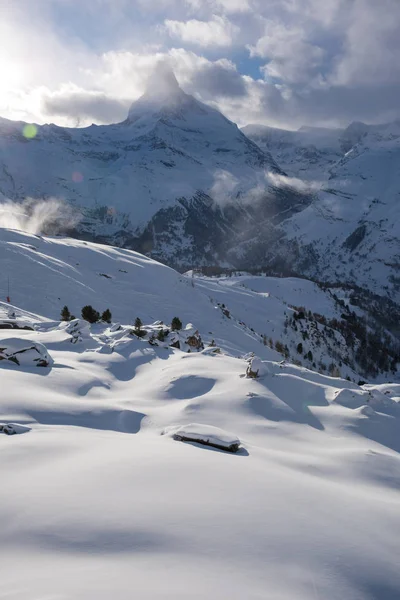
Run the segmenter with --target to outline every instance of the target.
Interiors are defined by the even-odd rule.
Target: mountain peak
[[[157,111],[161,109],[176,108],[186,104],[191,97],[186,94],[180,87],[173,71],[168,64],[161,62],[155,68],[148,79],[145,93],[135,102],[131,106],[128,116],[128,120],[132,122],[145,113],[149,111]]]
[[[170,66],[163,62],[159,62],[148,79],[145,96],[150,97],[160,97],[164,98],[172,97],[182,91],[174,73]]]

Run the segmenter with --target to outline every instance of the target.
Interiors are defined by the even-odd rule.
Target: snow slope
[[[274,129],[256,125],[249,125],[242,130],[263,149],[271,153],[289,175],[309,181],[320,190],[311,204],[295,215],[290,215],[281,226],[282,238],[274,251],[268,253],[267,262],[284,263],[286,268],[318,280],[340,283],[355,284],[399,302],[399,274],[400,238],[398,193],[400,182],[399,160],[400,152],[400,123],[396,122],[380,125],[371,125],[355,122],[344,130],[334,130],[314,128],[303,128],[294,132]]]
[[[341,139],[344,130],[314,127],[302,127],[296,131],[291,131],[255,124],[251,124],[242,128],[243,133],[257,144],[263,150],[270,153],[289,176],[318,182],[323,182],[328,175],[329,170],[343,155]]]
[[[46,238],[0,229],[1,291],[9,273],[12,305],[0,303],[0,321],[14,321],[31,329],[12,329],[22,348],[28,341],[44,345],[54,362],[48,368],[1,362],[0,425],[15,423],[16,436],[0,433],[0,478],[3,483],[0,498],[0,555],[3,591],[15,598],[110,599],[203,598],[310,600],[393,600],[400,595],[399,557],[400,389],[398,384],[359,386],[280,361],[282,356],[263,344],[257,328],[279,333],[291,299],[332,316],[337,308],[330,297],[311,282],[244,276],[216,279],[184,276],[136,252],[64,238]],[[164,345],[153,346],[115,324],[116,319],[127,325],[139,315],[145,323],[161,318],[168,324],[174,315],[197,326],[206,344],[213,339],[221,351],[184,352]],[[76,314],[85,303],[113,310],[114,324],[80,325],[81,336],[56,319],[64,303]],[[217,431],[221,439],[240,439],[241,447],[236,454],[190,442],[182,443],[163,433],[194,425],[202,431]],[[264,360],[261,379],[246,378],[247,353],[253,351]],[[0,342],[10,337],[10,331],[0,329]]]
[[[343,310],[329,292],[324,292],[314,283],[299,279],[282,279],[246,276],[211,278],[179,274],[172,269],[133,251],[66,238],[37,236],[16,231],[0,229],[0,258],[3,269],[0,279],[0,319],[7,320],[8,312],[13,310],[21,326],[35,322],[39,325],[48,318],[58,320],[63,306],[67,305],[72,315],[80,318],[82,306],[90,304],[101,313],[107,308],[111,309],[114,322],[132,325],[137,316],[147,325],[159,320],[169,324],[174,316],[178,316],[184,324],[192,323],[199,331],[206,344],[212,341],[226,353],[236,356],[252,352],[266,359],[282,359],[282,355],[269,347],[279,342],[286,344],[292,357],[308,367],[318,369],[325,361],[335,360],[329,339],[316,339],[311,323],[303,323],[311,338],[306,345],[303,339],[303,325],[296,330],[287,327],[287,322],[295,313],[294,307],[304,306],[307,310],[340,320]],[[346,342],[338,332],[334,334],[333,352],[341,354],[343,359],[347,354]],[[343,365],[341,374],[358,382],[361,376],[356,367]],[[304,344],[304,354],[312,349],[313,359],[307,359],[295,351],[300,341]],[[5,303],[9,284],[12,307]]]
[[[113,321],[132,326],[137,316],[147,325],[159,320],[169,324],[174,316],[179,316],[184,326],[190,322],[200,333],[206,345],[212,341],[226,353],[235,356],[253,352],[265,359],[282,359],[282,355],[271,349],[280,341],[292,358],[309,368],[326,370],[330,363],[344,362],[339,373],[356,381],[372,376],[361,373],[342,333],[331,326],[326,331],[311,320],[306,319],[295,326],[292,320],[299,307],[330,319],[341,321],[344,308],[332,294],[310,281],[294,278],[255,277],[247,275],[213,278],[180,274],[168,267],[133,251],[68,238],[38,236],[0,228],[0,258],[3,269],[0,278],[0,320],[7,319],[9,310],[14,310],[18,322],[22,326],[35,322],[39,324],[47,319],[58,320],[63,306],[67,305],[72,315],[80,318],[82,307],[89,304],[101,313],[107,308],[111,309]],[[340,300],[359,315],[368,317],[372,327],[373,321],[368,312],[350,304],[349,292],[335,290]],[[395,376],[381,373],[378,379],[384,381]],[[9,284],[12,307],[6,304]],[[297,350],[299,342],[304,348],[300,355]],[[313,358],[305,356],[311,350]]]
[[[384,126],[371,126],[359,140],[331,170],[330,175],[317,199],[300,214],[296,215],[284,224],[286,239],[293,240],[302,247],[312,247],[314,264],[307,271],[327,281],[337,281],[355,283],[379,294],[386,295],[399,302],[400,228],[399,189],[400,127],[397,123]]]
[[[0,421],[23,423],[32,429],[21,435],[0,435],[2,493],[0,498],[2,586],[18,600],[33,596],[82,599],[131,598],[133,594],[143,599],[220,597],[262,599],[393,600],[400,594],[399,556],[399,404],[371,387],[369,393],[345,381],[324,377],[299,368],[269,363],[270,374],[259,380],[244,379],[246,361],[228,356],[209,356],[151,347],[138,339],[111,354],[97,351],[89,340],[77,347],[55,338],[52,342],[47,342],[55,362],[52,369],[24,370],[0,365],[3,390],[0,401]],[[241,439],[243,449],[233,454],[175,440],[161,434],[166,428],[195,422],[226,429]],[[351,408],[336,400],[338,394],[352,400]],[[32,334],[42,340],[52,332],[43,330]]]

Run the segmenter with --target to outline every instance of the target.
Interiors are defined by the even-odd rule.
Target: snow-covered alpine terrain
[[[126,120],[121,123],[81,128],[63,128],[55,125],[31,126],[21,122],[0,120],[0,197],[19,203],[26,201],[64,202],[69,208],[63,229],[74,236],[134,249],[181,270],[203,265],[247,269],[268,269],[270,273],[304,275],[318,281],[355,285],[399,302],[400,220],[398,199],[400,138],[399,121],[379,126],[355,122],[344,129],[304,127],[295,132],[250,124],[241,130],[218,111],[186,94],[171,71],[161,64],[149,80],[146,93],[132,105]],[[0,206],[0,224],[13,227],[12,220],[3,219],[6,207]]]
[[[270,152],[290,177],[287,181],[294,185],[299,184],[298,178],[308,181],[318,191],[312,203],[301,212],[284,221],[281,226],[283,236],[280,241],[281,247],[274,250],[296,271],[319,280],[355,284],[381,295],[387,296],[399,301],[400,236],[399,189],[400,123],[396,122],[380,125],[369,125],[355,122],[344,130],[305,128],[293,132],[258,126],[246,126],[243,131],[266,151]]]
[[[228,254],[243,261],[254,244],[269,245],[273,237],[270,220],[282,220],[310,203],[311,195],[287,186],[281,187],[269,182],[267,175],[283,173],[270,154],[263,151],[242,133],[238,127],[218,111],[198,101],[181,89],[173,73],[161,65],[151,77],[145,94],[133,104],[125,121],[112,125],[77,128],[63,128],[52,124],[35,127],[33,138],[24,137],[27,124],[0,119],[0,196],[19,203],[27,198],[63,200],[72,207],[76,222],[69,228],[74,235],[137,249],[169,264],[188,267],[198,264],[218,264],[225,261]],[[244,244],[238,253],[236,247],[239,242]]]
[[[331,319],[341,317],[334,297],[311,282],[242,275],[215,279],[180,273],[132,251],[60,237],[43,237],[2,229],[0,239],[1,281],[0,330],[0,382],[0,470],[2,489],[0,496],[0,551],[3,596],[9,598],[106,599],[212,598],[290,600],[396,600],[400,595],[398,560],[400,553],[400,384],[372,382],[362,385],[285,362],[281,354],[264,343],[263,335],[276,341],[284,334],[286,316],[296,314],[296,330],[289,328],[283,342],[296,344],[308,321],[300,315],[299,306]],[[113,322],[89,324],[79,319],[82,306],[90,304],[100,312],[110,308]],[[23,361],[8,360],[7,347],[18,353],[30,348]],[[60,312],[65,304],[78,319],[60,322]],[[46,353],[48,366],[37,366],[34,347]],[[173,316],[183,321],[180,332],[169,329]]]

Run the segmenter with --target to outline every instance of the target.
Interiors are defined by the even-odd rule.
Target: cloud
[[[125,117],[128,105],[143,93],[148,74],[160,60],[168,60],[184,90],[223,111],[227,117],[243,125],[250,122],[293,128],[306,124],[344,126],[354,120],[378,122],[400,118],[400,37],[397,32],[400,21],[400,0],[238,0],[92,0],[86,3],[79,0],[37,0],[20,0],[16,2],[0,2],[0,35],[8,56],[0,59],[0,116],[43,123],[50,120],[63,125],[115,122]]]
[[[129,108],[130,102],[125,100],[111,97],[102,92],[81,89],[74,86],[63,86],[55,92],[46,91],[42,96],[43,110],[44,114],[51,116],[62,116],[72,120],[76,120],[77,123],[90,121],[101,123],[119,122],[125,119]]]
[[[245,13],[251,10],[252,0],[186,0],[187,3],[193,11],[197,12],[201,10],[207,9],[214,13],[217,11],[227,14],[236,14]]]
[[[289,187],[301,193],[305,193],[316,192],[322,188],[323,182],[304,180],[298,178],[285,176],[280,174],[271,172],[266,172],[266,178],[275,188]]]
[[[239,28],[235,26],[225,17],[214,15],[210,21],[202,21],[195,19],[185,21],[165,20],[164,24],[167,31],[171,37],[177,38],[183,42],[189,44],[193,44],[205,47],[216,46],[224,47],[225,46],[232,46],[235,35],[239,32]]]
[[[80,215],[69,205],[57,199],[51,198],[42,201],[29,198],[20,204],[9,200],[2,200],[0,204],[0,227],[14,229],[27,232],[38,235],[41,234],[47,234],[54,235],[61,232],[65,232],[77,225],[80,219]]]
[[[249,46],[251,56],[258,56],[269,60],[262,69],[263,73],[267,76],[291,83],[307,82],[312,78],[323,61],[325,53],[321,47],[304,40],[304,33],[300,27],[290,27],[267,20],[265,24],[264,36],[260,38],[254,46]]]
[[[210,194],[214,201],[218,204],[220,208],[224,208],[228,204],[232,203],[232,199],[236,196],[239,190],[240,182],[232,173],[221,169],[216,171],[214,174],[214,182],[210,190]]]

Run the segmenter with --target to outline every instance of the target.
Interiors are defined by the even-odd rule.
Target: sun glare
[[[5,93],[21,86],[23,77],[22,70],[20,66],[15,63],[10,62],[6,57],[0,56],[0,93]]]

